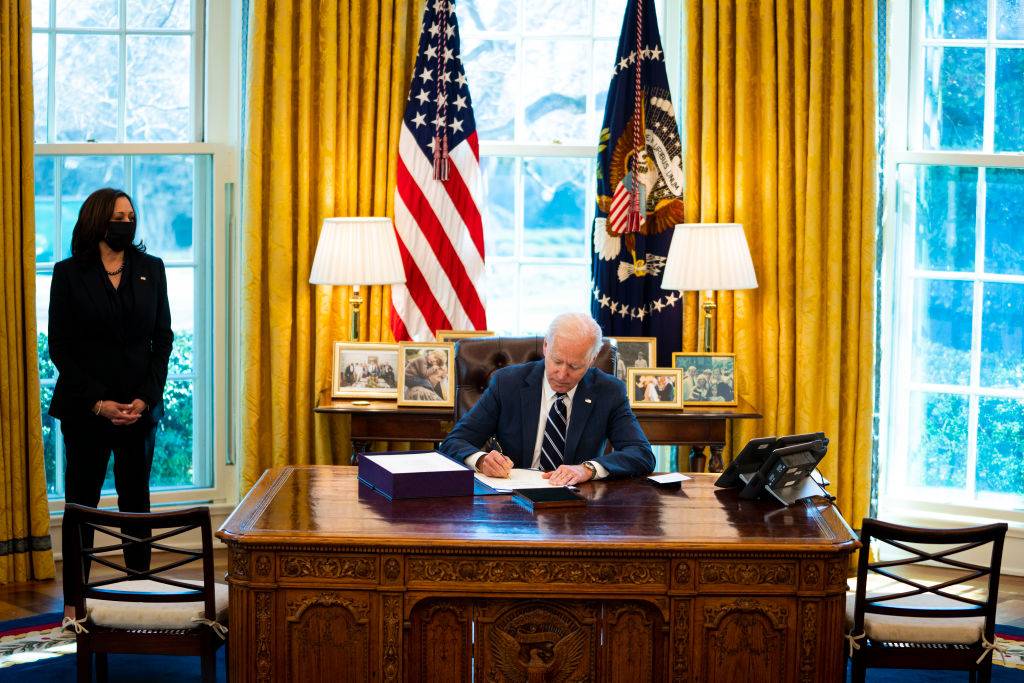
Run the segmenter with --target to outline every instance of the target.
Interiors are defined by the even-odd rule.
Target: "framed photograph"
[[[453,343],[427,342],[403,342],[398,345],[399,363],[400,367],[398,377],[398,405],[450,407],[454,407],[454,371],[453,367],[454,347]]]
[[[435,335],[437,342],[453,342],[460,339],[478,337],[491,337],[496,336],[493,331],[487,330],[438,330]]]
[[[673,409],[679,409],[683,407],[681,392],[679,390],[682,374],[678,368],[639,368],[633,367],[627,369],[627,378],[626,383],[630,406],[639,409],[648,408]]]
[[[682,393],[684,404],[696,406],[704,405],[731,406],[737,405],[735,389],[735,354],[725,353],[699,353],[677,352],[672,355],[673,366],[682,371]]]
[[[332,398],[381,399],[396,399],[398,395],[398,344],[363,342],[335,342],[334,346],[332,380]]]
[[[656,337],[615,337],[618,350],[618,359],[616,367],[615,376],[625,382],[628,369],[634,367],[643,368],[657,366],[656,343]]]

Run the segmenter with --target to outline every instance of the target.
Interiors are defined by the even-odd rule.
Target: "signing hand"
[[[101,400],[99,404],[97,415],[108,419],[115,425],[129,425],[138,420],[140,414],[132,412],[133,404],[125,404],[110,400]]]
[[[552,471],[543,473],[542,478],[549,479],[549,483],[553,486],[561,486],[574,485],[585,482],[591,479],[591,474],[590,470],[580,465],[563,465]]]
[[[487,476],[502,478],[508,478],[514,465],[513,461],[509,458],[496,450],[492,450],[477,460],[477,469],[482,473]]]

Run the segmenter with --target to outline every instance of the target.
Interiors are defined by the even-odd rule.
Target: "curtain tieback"
[[[71,617],[65,616],[62,621],[61,627],[65,629],[72,628],[76,634],[85,633],[89,632],[84,625],[88,617],[84,617],[80,619],[75,619]]]
[[[1006,647],[997,643],[992,643],[988,641],[986,637],[982,635],[983,652],[975,662],[979,664],[994,651],[999,653],[1000,659],[1005,663],[1005,657],[1007,653]]]
[[[194,617],[190,620],[195,623],[204,624],[208,626],[224,641],[228,632],[228,627],[214,620],[211,620],[200,617]]]

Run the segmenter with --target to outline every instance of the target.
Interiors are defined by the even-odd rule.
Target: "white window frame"
[[[594,172],[598,150],[596,138],[593,145],[563,144],[557,140],[549,143],[523,142],[480,142],[480,154],[482,164],[485,157],[504,157],[516,160],[514,230],[515,255],[487,255],[487,266],[512,264],[520,271],[525,266],[586,266],[589,272],[592,262],[591,233],[596,207],[596,186]],[[525,233],[524,222],[524,193],[522,167],[524,160],[531,158],[587,159],[591,162],[586,183],[584,237],[585,255],[581,257],[550,257],[522,255]],[[683,66],[685,38],[684,8],[682,0],[653,0],[664,10],[657,13],[668,78],[685,151],[685,120],[680,117],[686,106]],[[517,32],[488,32],[487,38],[516,40],[517,55],[523,55],[524,18],[520,12]],[[517,274],[513,299],[516,303],[515,334],[542,334],[544,330],[530,330],[522,328],[521,313],[520,278]],[[518,139],[525,130],[522,103],[517,101],[515,133]],[[590,287],[582,293],[589,308],[592,297]],[[605,112],[591,108],[599,125]],[[566,38],[573,41],[594,41],[593,36]],[[460,31],[463,38],[471,34],[460,24]],[[613,74],[610,63],[606,76],[609,82]],[[594,92],[588,92],[587,101],[593,104]],[[530,38],[546,36],[543,34],[531,34]],[[523,92],[524,84],[520,83],[519,92]],[[645,0],[645,8],[653,1]],[[591,59],[591,69],[596,68]],[[591,83],[596,82],[592,73]]]
[[[1010,496],[991,493],[976,501],[964,502],[962,492],[973,495],[976,464],[979,397],[991,396],[1024,399],[1024,389],[985,388],[980,386],[980,347],[983,283],[1005,282],[1024,284],[1024,276],[979,273],[984,257],[985,199],[984,168],[1024,168],[1024,153],[993,153],[995,64],[994,32],[996,0],[988,0],[988,37],[984,40],[956,41],[957,46],[986,47],[986,92],[982,152],[921,150],[923,83],[921,59],[924,47],[951,43],[947,39],[923,38],[924,20],[923,0],[908,3],[888,3],[887,57],[890,68],[886,91],[886,150],[883,174],[883,196],[880,329],[879,511],[880,517],[918,524],[968,524],[997,520],[1010,521],[1012,538],[1024,538],[1024,511],[1007,509]],[[979,168],[974,273],[931,272],[915,268],[913,238],[906,235],[901,225],[899,167],[906,164]],[[959,387],[910,382],[912,331],[913,282],[931,275],[940,279],[973,281],[972,338],[969,386]],[[896,472],[906,472],[909,436],[905,421],[909,414],[909,398],[911,391],[931,389],[969,394],[967,477],[965,489],[914,488],[896,479]],[[1024,565],[1011,555],[1011,571],[1020,571]]]
[[[205,317],[206,336],[195,335],[194,357],[203,357],[206,364],[206,377],[198,377],[194,384],[197,395],[193,418],[195,427],[193,449],[208,451],[213,485],[209,487],[152,491],[153,509],[194,504],[212,504],[217,514],[230,510],[239,497],[238,471],[234,467],[239,431],[230,406],[237,404],[238,359],[231,349],[240,326],[238,306],[232,305],[240,275],[236,260],[240,242],[237,228],[238,202],[240,119],[241,0],[193,0],[193,21],[196,32],[193,89],[203,97],[194,97],[193,136],[200,141],[173,143],[50,143],[34,145],[36,156],[204,155],[212,157],[209,178],[195,177],[198,192],[210,191],[209,214],[196,222],[195,244],[205,241],[206,248],[195,251],[195,317]],[[58,530],[64,499],[50,499],[53,530]],[[100,507],[116,507],[116,495],[102,496]],[[48,108],[48,138],[52,140],[54,107]],[[54,40],[50,40],[48,67],[52,73]],[[48,78],[52,103],[54,78]],[[124,0],[122,0],[121,27],[124,31]],[[51,18],[54,14],[55,0],[50,0]],[[89,33],[88,29],[61,32]]]

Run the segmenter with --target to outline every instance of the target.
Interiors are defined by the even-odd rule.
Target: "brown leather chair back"
[[[455,358],[456,385],[455,394],[455,420],[459,419],[474,405],[487,386],[491,375],[496,370],[506,366],[542,359],[544,337],[485,337],[461,339],[456,343]],[[602,339],[602,345],[592,365],[612,375],[617,361],[617,348],[615,340],[607,337]]]

